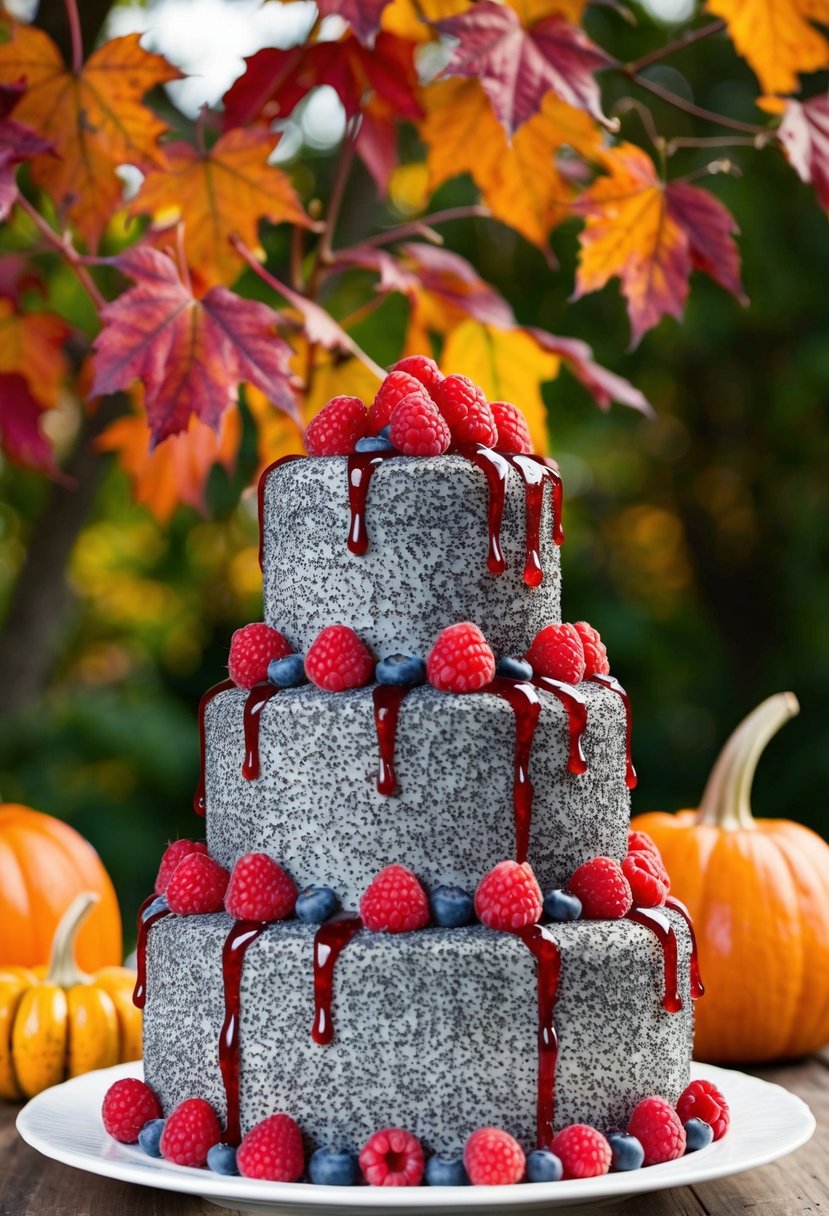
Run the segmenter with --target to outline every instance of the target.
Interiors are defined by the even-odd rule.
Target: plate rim
[[[49,1138],[38,1126],[44,1113],[61,1106],[68,1094],[112,1082],[123,1077],[144,1075],[141,1060],[75,1077],[32,1098],[17,1114],[16,1128],[23,1141],[48,1158],[95,1175],[144,1186],[198,1196],[208,1200],[238,1200],[295,1209],[320,1207],[382,1211],[446,1208],[486,1210],[505,1206],[526,1208],[624,1198],[655,1191],[697,1184],[744,1172],[768,1164],[799,1149],[812,1138],[817,1120],[804,1100],[779,1084],[736,1070],[691,1062],[692,1079],[704,1075],[727,1090],[730,1079],[739,1078],[755,1089],[765,1103],[778,1102],[787,1109],[792,1123],[789,1135],[778,1136],[765,1147],[735,1161],[731,1152],[717,1158],[716,1145],[669,1163],[627,1173],[611,1173],[598,1178],[505,1186],[387,1188],[322,1186],[310,1183],[281,1183],[227,1176],[166,1163],[159,1165],[132,1146],[117,1145],[124,1157],[95,1157]],[[733,1149],[734,1128],[723,1145]],[[87,1112],[92,1094],[85,1095]]]

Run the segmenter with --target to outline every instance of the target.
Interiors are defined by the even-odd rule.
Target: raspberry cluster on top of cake
[[[492,403],[464,376],[442,376],[433,361],[417,356],[393,368],[372,404],[336,397],[308,427],[308,457],[283,460],[263,475],[259,495],[266,618],[233,636],[228,680],[205,695],[201,704],[202,778],[194,803],[206,820],[206,843],[175,842],[164,858],[154,898],[142,909],[138,997],[145,1007],[145,1074],[178,1134],[209,1138],[204,1102],[252,1176],[299,1177],[305,1167],[299,1129],[316,1150],[308,1166],[312,1179],[403,1185],[549,1178],[646,1158],[653,1140],[683,1152],[687,1137],[674,1105],[688,1086],[693,1001],[701,992],[691,926],[651,843],[628,832],[632,766],[630,706],[595,628],[560,621],[561,480],[554,464],[533,455],[524,417],[510,403]],[[290,1160],[281,1175],[261,1161]]]

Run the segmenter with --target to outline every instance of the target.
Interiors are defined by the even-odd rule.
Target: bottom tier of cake
[[[459,1152],[470,1133],[484,1124],[504,1127],[528,1149],[549,1139],[550,1128],[583,1121],[605,1131],[624,1126],[635,1103],[654,1093],[675,1101],[688,1082],[693,1019],[690,995],[690,934],[680,914],[662,911],[644,914],[648,925],[628,920],[531,926],[518,936],[475,926],[457,929],[432,928],[396,936],[370,933],[355,922],[332,922],[318,930],[294,920],[270,925],[232,921],[225,913],[190,917],[162,916],[149,930],[146,943],[145,1074],[167,1113],[188,1096],[204,1096],[227,1122],[229,1140],[278,1110],[294,1116],[312,1144],[358,1148],[381,1126],[401,1126],[413,1132],[430,1151]]]

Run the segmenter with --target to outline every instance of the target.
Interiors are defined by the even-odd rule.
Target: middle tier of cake
[[[443,694],[426,685],[404,691],[376,686],[334,694],[309,686],[277,692],[269,686],[220,692],[204,706],[204,768],[207,842],[212,856],[228,870],[245,852],[266,851],[288,869],[300,887],[315,884],[333,886],[346,908],[356,908],[361,894],[381,867],[398,861],[413,870],[428,888],[448,882],[473,891],[484,874],[507,857],[530,861],[543,890],[564,885],[580,863],[602,854],[620,860],[626,854],[629,819],[629,729],[623,699],[609,688],[589,681],[553,692],[521,682],[495,680],[492,691],[463,695]],[[387,715],[397,710],[396,730]]]

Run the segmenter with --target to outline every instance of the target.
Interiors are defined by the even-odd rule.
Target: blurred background
[[[829,227],[824,213],[777,153],[740,149],[744,176],[719,179],[715,191],[738,218],[748,309],[697,274],[683,325],[666,320],[629,353],[629,326],[616,285],[571,304],[578,223],[567,223],[552,235],[557,269],[511,230],[481,219],[445,226],[447,246],[461,253],[510,300],[520,321],[586,339],[600,362],[631,380],[656,406],[653,421],[618,406],[603,415],[567,371],[545,388],[551,452],[561,464],[565,486],[564,615],[597,625],[634,706],[635,811],[696,806],[717,750],[741,717],[769,693],[791,688],[801,700],[802,714],[772,742],[760,765],[753,803],[756,814],[797,819],[826,835],[829,780],[829,501],[829,297]],[[96,457],[74,509],[59,512],[71,538],[69,566],[56,562],[44,521],[54,491],[44,478],[0,463],[0,661],[18,645],[19,622],[9,610],[18,579],[32,580],[55,608],[25,630],[34,678],[4,689],[0,731],[0,795],[58,816],[75,825],[100,851],[122,899],[129,942],[136,906],[150,888],[160,853],[171,836],[200,834],[190,806],[198,768],[197,703],[205,688],[223,677],[231,631],[262,614],[253,477],[258,461],[249,418],[236,471],[213,470],[204,516],[180,507],[163,526],[133,500],[126,476],[110,457]],[[258,0],[162,0],[113,6],[103,35],[147,29],[147,43],[193,75],[164,96],[167,122],[191,123],[202,102],[214,103],[243,68],[242,58],[263,45],[290,45],[308,29],[307,3],[259,5]],[[707,42],[683,53],[680,70],[662,65],[671,88],[707,106],[754,120],[755,79],[727,46]],[[311,96],[291,123],[278,152],[308,189],[325,199],[343,121],[337,97],[325,87]],[[632,7],[639,24],[626,30],[602,7],[588,14],[587,29],[622,58],[666,41],[695,8],[691,0],[654,0]],[[405,304],[392,296],[354,334],[381,365],[398,358],[404,338]],[[340,226],[343,241],[364,233],[366,208],[378,208],[372,183],[357,164]],[[401,173],[383,224],[410,216],[423,187],[416,168]],[[65,268],[48,283],[50,306],[89,325]],[[353,311],[371,294],[364,281],[341,276],[328,305],[337,316]],[[441,188],[432,208],[472,201],[472,183],[461,177]],[[692,134],[692,121],[672,110],[663,117],[667,133]],[[49,421],[71,438],[78,423],[69,404]],[[281,255],[278,230],[267,239],[272,256]],[[605,100],[612,107],[614,81],[606,81]]]

